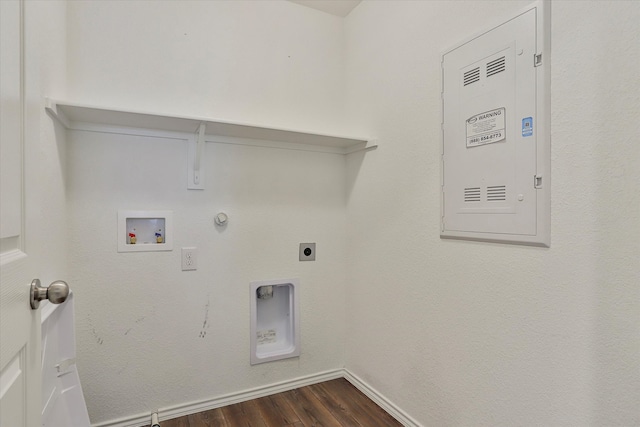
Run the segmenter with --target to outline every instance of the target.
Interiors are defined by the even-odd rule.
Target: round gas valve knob
[[[220,212],[215,217],[215,223],[220,226],[226,225],[227,221],[228,223],[228,217],[226,213]]]

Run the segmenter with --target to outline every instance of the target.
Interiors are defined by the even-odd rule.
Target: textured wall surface
[[[186,191],[186,145],[176,141],[72,131],[69,138],[69,190],[71,275],[75,290],[79,367],[92,423],[148,412],[152,409],[198,401],[341,367],[343,362],[345,214],[344,193],[345,162],[343,156],[264,148],[211,144],[206,146],[207,190]],[[301,357],[250,367],[250,300],[249,283],[254,280],[300,278]],[[116,253],[117,210],[173,210],[174,220],[174,248],[172,252]],[[199,250],[197,271],[181,272],[180,247],[195,246]],[[317,242],[317,261],[298,262],[298,242]],[[214,226],[213,216],[222,210],[231,217],[225,230]]]
[[[552,245],[551,249],[440,240],[440,52],[520,9],[529,2],[475,1],[364,1],[345,20],[285,2],[68,2],[68,98],[80,102],[178,114],[216,117],[277,126],[370,135],[380,140],[379,150],[347,156],[212,144],[206,146],[207,188],[203,191],[186,191],[186,146],[179,141],[78,132],[68,134],[69,271],[77,297],[78,363],[92,422],[100,422],[345,366],[423,425],[629,426],[639,424],[640,280],[640,154],[634,121],[640,107],[637,81],[640,8],[637,2],[553,2],[552,14]],[[301,285],[302,354],[300,358],[249,367],[249,281],[299,276]],[[118,209],[170,209],[174,211],[174,252],[117,254],[116,250],[116,214]],[[198,246],[199,270],[180,272],[179,247]],[[297,262],[297,243],[317,241],[319,258],[314,264]],[[231,216],[224,231],[213,226],[213,215],[222,209]]]
[[[330,131],[342,122],[343,46],[342,19],[282,0],[268,1],[235,0],[231,1],[149,1],[69,2],[69,94],[71,99],[107,106],[126,105],[129,109],[233,120],[276,127],[295,127]]]
[[[637,364],[640,359],[640,191],[640,148],[634,123],[640,108],[637,78],[639,68],[640,7],[637,2],[552,2],[552,233],[550,249],[441,240],[439,236],[440,196],[440,52],[527,4],[515,2],[364,2],[345,19],[348,118],[381,141],[379,150],[349,160],[347,328],[347,367],[424,425],[463,425],[628,426],[640,424],[640,371]]]
[[[182,141],[69,131],[68,152],[68,196],[71,281],[75,289],[79,369],[92,423],[146,413],[158,408],[202,400],[341,367],[344,361],[345,197],[345,157],[340,155],[207,143],[205,159],[206,188],[203,192],[186,190],[187,145]],[[286,2],[215,2],[69,2],[69,98],[77,102],[188,115],[215,117],[294,128],[311,128],[336,132],[341,85],[342,19]],[[249,281],[299,277],[302,356],[253,367],[249,366]],[[172,210],[174,214],[174,248],[173,252],[116,253],[117,210]],[[197,271],[181,272],[180,247],[195,246],[199,250]],[[298,243],[317,242],[317,261],[298,262]],[[213,217],[222,210],[231,217],[225,230],[215,227]]]

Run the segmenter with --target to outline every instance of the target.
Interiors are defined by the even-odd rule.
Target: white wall
[[[552,245],[550,249],[439,240],[440,52],[529,2],[364,1],[344,20],[284,2],[68,2],[69,100],[178,114],[215,117],[273,125],[377,136],[379,150],[349,156],[346,164],[340,156],[207,144],[207,190],[185,191],[186,148],[177,141],[74,132],[68,137],[70,273],[77,296],[78,364],[93,423],[232,392],[344,365],[424,425],[631,425],[640,424],[637,362],[640,356],[638,261],[640,247],[639,150],[632,125],[638,110],[638,4],[633,2],[554,2],[552,15]],[[302,357],[249,368],[249,327],[248,282],[254,279],[299,276],[302,286]],[[175,213],[175,247],[196,246],[200,249],[200,270],[188,274],[179,271],[179,252],[116,254],[115,237],[117,209],[172,209]],[[318,241],[318,262],[299,264],[296,255],[298,242]],[[228,229],[216,230],[211,217],[222,209],[231,215]],[[309,186],[298,177],[315,175]]]
[[[224,1],[137,1],[105,1],[69,2],[69,95],[71,99],[107,106],[126,105],[129,109],[234,120],[277,127],[296,126],[305,129],[326,129],[335,126],[338,133],[342,118],[342,19],[281,0],[259,1],[244,0]]]
[[[206,190],[186,190],[187,145],[182,141],[70,131],[68,145],[69,184],[68,188],[70,271],[76,297],[78,365],[92,423],[98,423],[240,391],[341,367],[344,363],[345,193],[346,166],[344,156],[339,155],[208,143],[205,151]],[[212,2],[69,2],[69,98],[75,102],[168,113],[221,118],[286,127],[339,132],[341,115],[342,53],[342,19],[286,2]],[[249,351],[250,280],[300,278],[301,357],[251,367]],[[121,209],[174,210],[174,251],[162,253],[116,253],[117,210]],[[194,272],[180,271],[180,247],[197,246],[199,268]],[[298,262],[298,243],[317,242],[317,261]],[[223,210],[231,217],[225,230],[214,226],[213,216]]]
[[[343,362],[345,214],[344,195],[345,163],[340,155],[215,144],[206,146],[207,190],[186,191],[186,144],[177,141],[72,131],[69,138],[70,271],[76,294],[76,320],[78,331],[78,364],[91,419],[93,423],[219,396],[341,367]],[[249,349],[250,282],[258,279],[300,278],[301,357],[251,367]],[[174,210],[174,248],[173,252],[116,253],[117,210],[121,209]],[[198,247],[198,271],[185,273],[180,270],[180,247]],[[298,262],[298,243],[310,241],[317,242],[317,261],[302,263]],[[213,216],[223,210],[231,217],[224,231],[214,226]]]
[[[347,329],[347,367],[424,425],[464,425],[627,426],[639,424],[640,296],[640,191],[640,151],[635,123],[640,106],[637,80],[639,68],[640,6],[637,2],[552,2],[552,247],[548,249],[442,240],[439,236],[440,195],[440,55],[443,50],[520,9],[529,2],[443,2],[365,1],[345,19],[348,118],[353,125],[379,138],[380,149],[349,161]]]

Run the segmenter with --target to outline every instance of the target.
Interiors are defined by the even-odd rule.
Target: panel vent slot
[[[503,186],[493,186],[487,187],[487,201],[505,201],[506,199],[506,186],[502,185]]]
[[[471,188],[465,188],[464,191],[464,201],[467,202],[480,202],[481,200],[481,192],[480,187],[473,187]]]
[[[502,57],[494,60],[487,63],[486,72],[487,77],[497,74],[505,70],[505,58],[504,56]]]
[[[464,73],[463,78],[463,85],[466,86],[470,84],[474,83],[480,80],[480,69],[481,68],[477,67],[473,69]]]

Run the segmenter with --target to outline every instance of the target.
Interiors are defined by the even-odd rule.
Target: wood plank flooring
[[[402,425],[357,389],[344,378],[333,380],[285,392],[195,414],[161,422],[160,427],[284,427],[288,426],[303,427],[394,427]]]

